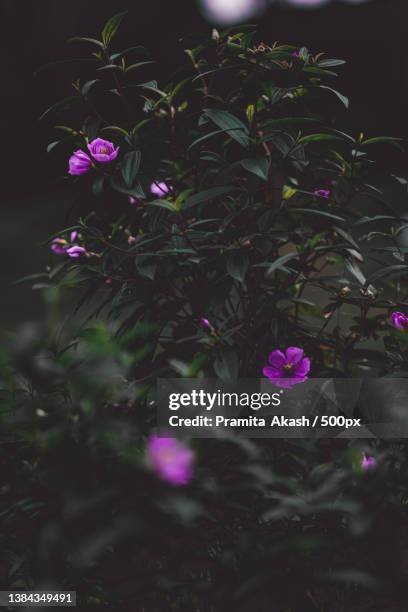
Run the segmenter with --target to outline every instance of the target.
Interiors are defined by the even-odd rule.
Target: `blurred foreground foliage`
[[[402,146],[397,139],[349,135],[336,127],[337,104],[348,107],[348,99],[330,85],[341,62],[294,46],[260,43],[250,27],[185,40],[187,63],[163,86],[150,76],[154,66],[146,50],[136,46],[121,52],[111,50],[123,13],[108,21],[100,39],[74,39],[91,50],[69,97],[45,111],[46,120],[63,111],[66,124],[56,126],[64,137],[51,143],[48,150],[66,160],[76,148],[89,155],[88,145],[98,137],[113,139],[120,155],[106,164],[94,160],[76,182],[72,226],[58,233],[59,261],[35,279],[35,288],[44,292],[51,310],[48,322],[22,328],[1,355],[0,394],[2,437],[0,493],[1,547],[0,564],[3,588],[76,588],[82,604],[142,612],[300,611],[403,610],[407,599],[407,450],[405,444],[373,441],[369,449],[357,441],[331,440],[245,440],[232,435],[191,443],[196,456],[195,477],[187,487],[177,489],[159,480],[146,464],[144,443],[156,425],[155,383],[158,376],[216,377],[231,382],[239,377],[259,377],[271,349],[300,345],[311,359],[313,377],[404,376],[408,365],[405,334],[391,329],[387,322],[390,311],[406,309],[406,223],[383,188],[371,152],[378,145]],[[359,464],[365,450],[377,458],[378,468],[364,473]],[[83,252],[75,260],[63,251],[72,234]],[[385,183],[404,194],[406,180],[393,176]],[[210,327],[202,328],[201,317],[209,319]]]

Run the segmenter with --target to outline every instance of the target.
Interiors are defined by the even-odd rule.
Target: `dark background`
[[[70,203],[70,192],[67,184],[57,178],[66,169],[57,167],[45,150],[48,142],[52,140],[51,123],[37,121],[43,110],[70,93],[70,84],[77,74],[77,69],[67,66],[43,72],[34,78],[36,69],[57,59],[75,57],[81,50],[76,46],[67,44],[67,39],[74,35],[98,35],[105,21],[115,13],[128,8],[129,12],[120,41],[120,49],[130,44],[141,44],[151,49],[153,56],[162,65],[162,72],[172,72],[183,58],[178,42],[180,37],[192,32],[207,30],[211,27],[203,18],[194,0],[69,0],[0,0],[1,113],[0,119],[3,159],[1,165],[1,191],[2,221],[0,225],[0,274],[2,289],[0,329],[12,328],[17,322],[34,319],[41,310],[41,297],[27,285],[12,286],[13,281],[22,276],[43,270],[49,259],[49,249],[41,244],[49,235],[63,226]],[[346,127],[372,135],[408,136],[408,77],[407,42],[408,0],[373,0],[363,4],[353,5],[334,2],[313,10],[298,10],[273,6],[259,20],[260,37],[267,42],[279,41],[307,46],[314,51],[324,50],[332,57],[339,57],[347,60],[337,87],[352,99]],[[405,160],[392,160],[403,173]]]

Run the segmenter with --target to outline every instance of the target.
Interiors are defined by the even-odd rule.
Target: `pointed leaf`
[[[260,157],[258,158],[246,159],[242,160],[241,165],[248,171],[254,174],[266,182],[268,180],[268,176],[270,164],[269,158],[265,157]]]
[[[122,164],[122,175],[126,185],[130,188],[133,184],[135,180],[140,166],[141,156],[141,151],[132,151],[124,156]]]
[[[183,209],[190,208],[201,203],[206,202],[212,199],[231,192],[238,189],[237,187],[229,186],[219,186],[221,187],[216,187],[206,190],[200,192],[192,196],[188,197],[184,204]]]
[[[239,282],[243,283],[249,266],[249,258],[247,254],[240,251],[234,251],[228,256],[227,263],[227,269],[228,273],[231,277]]]
[[[214,363],[214,370],[217,376],[225,383],[235,383],[238,377],[239,369],[239,362],[238,357],[234,350],[229,347],[222,347],[219,351]]]
[[[105,46],[107,48],[114,37],[123,19],[126,15],[128,11],[124,11],[115,15],[106,23],[102,32],[102,39]]]
[[[246,148],[249,144],[249,135],[247,126],[239,119],[227,111],[219,109],[205,109],[204,114],[220,128],[229,131],[229,135],[240,144]]]

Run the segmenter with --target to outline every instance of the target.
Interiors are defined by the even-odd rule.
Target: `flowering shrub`
[[[325,114],[327,107],[348,106],[348,99],[331,86],[335,69],[344,62],[288,45],[258,44],[253,32],[242,33],[231,31],[200,40],[186,51],[191,64],[180,68],[179,78],[164,86],[151,78],[152,64],[145,49],[138,47],[119,53],[110,51],[112,40],[74,39],[91,47],[95,78],[75,82],[75,95],[62,102],[64,108],[74,104],[76,123],[59,126],[68,136],[50,148],[63,147],[81,199],[91,180],[92,193],[87,192],[82,217],[74,220],[84,242],[68,250],[54,238],[51,249],[74,257],[93,252],[76,270],[76,281],[88,297],[105,286],[107,312],[121,322],[122,330],[131,329],[138,320],[156,323],[156,348],[134,374],[154,380],[159,374],[184,371],[229,379],[260,376],[269,353],[296,345],[310,357],[312,377],[355,375],[368,367],[383,373],[402,366],[385,353],[380,337],[390,345],[395,343],[388,321],[392,312],[403,303],[398,293],[391,296],[384,288],[384,281],[397,282],[406,269],[404,264],[387,266],[367,275],[361,264],[371,256],[361,241],[376,239],[376,230],[362,236],[360,230],[382,219],[391,229],[383,239],[396,245],[385,247],[387,255],[401,254],[397,234],[402,222],[380,195],[370,151],[378,144],[400,145],[396,139],[355,137],[339,129]],[[54,282],[73,271],[68,262],[53,276]],[[204,319],[211,321],[211,329],[202,325]],[[111,27],[115,34],[121,17]],[[83,115],[82,125],[76,120],[80,111]],[[373,215],[366,215],[368,201]]]
[[[406,446],[301,440],[277,440],[255,444],[234,437],[192,444],[155,436],[155,384],[158,376],[217,377],[231,384],[239,378],[266,377],[286,389],[311,377],[404,376],[408,368],[406,299],[402,283],[408,271],[403,244],[404,220],[382,190],[372,153],[377,145],[400,146],[398,139],[347,134],[334,118],[349,100],[332,86],[334,70],[344,62],[292,46],[260,43],[249,27],[185,40],[186,61],[167,84],[154,80],[154,64],[145,48],[112,49],[123,14],[109,20],[100,39],[74,38],[92,51],[71,96],[49,108],[44,118],[64,110],[63,138],[50,144],[49,151],[62,150],[80,211],[69,227],[50,239],[50,255],[56,263],[40,280],[54,309],[76,288],[75,319],[55,334],[55,311],[49,329],[24,330],[3,360],[1,391],[5,440],[13,450],[5,458],[0,515],[5,522],[3,550],[8,586],[48,584],[76,588],[87,603],[133,607],[142,610],[193,610],[206,611],[270,609],[271,593],[278,610],[351,610],[353,597],[368,608],[372,600],[363,589],[380,588],[383,608],[407,599],[402,554],[389,541],[390,527],[406,518]],[[366,554],[361,540],[381,533],[395,563],[384,566],[381,555]],[[357,591],[326,585],[327,580],[360,586]],[[369,518],[381,503],[387,520]],[[287,593],[286,576],[298,576]]]

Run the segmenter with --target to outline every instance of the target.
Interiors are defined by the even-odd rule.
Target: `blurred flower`
[[[160,181],[162,182],[153,182],[150,187],[150,189],[151,193],[159,198],[164,197],[170,190],[166,183],[167,182]]]
[[[88,172],[91,166],[91,158],[85,152],[81,150],[76,150],[72,155],[69,160],[69,174],[73,176],[78,176],[84,174]]]
[[[294,385],[305,381],[310,370],[310,359],[304,356],[304,352],[301,348],[295,347],[288,347],[283,354],[280,350],[276,350],[271,353],[268,360],[270,365],[263,368],[263,373],[272,383],[285,388],[290,388]]]
[[[76,254],[77,250],[83,248],[75,244],[74,244],[78,237],[78,232],[75,230],[70,233],[70,243],[67,242],[67,240],[61,237],[57,237],[52,240],[50,247],[53,252],[59,255],[67,254],[72,257],[77,257],[80,255]],[[73,252],[74,254],[69,253]],[[85,251],[85,249],[82,250]]]
[[[408,317],[404,314],[400,312],[393,312],[391,316],[391,320],[392,324],[396,329],[404,331],[408,331]]]
[[[186,485],[193,478],[193,470],[194,456],[191,450],[173,438],[161,438],[153,434],[148,441],[147,446],[147,457],[149,462],[157,474],[171,485],[178,486]]]
[[[204,14],[207,19],[214,23],[221,24],[231,24],[240,22],[263,11],[266,7],[265,0],[199,0]]]
[[[201,318],[200,320],[200,324],[203,328],[208,330],[209,329],[212,327],[210,322],[209,320],[205,318]]]
[[[364,471],[372,469],[376,467],[377,465],[377,461],[374,457],[363,454],[360,464],[361,469],[365,470]]]
[[[329,2],[329,0],[286,0],[288,4],[301,8],[315,8],[323,5]]]
[[[134,196],[129,196],[129,202],[132,206],[133,205],[137,204],[137,198],[133,197]]]
[[[317,197],[329,198],[331,194],[331,192],[330,190],[320,189],[315,189],[314,191],[314,195],[319,196]]]
[[[52,240],[50,247],[53,252],[59,255],[64,255],[68,246],[68,245],[67,241],[62,238],[57,237]]]
[[[74,258],[78,258],[86,254],[86,250],[85,248],[78,245],[74,245],[66,249],[66,252],[69,257]]]
[[[113,143],[100,138],[97,138],[88,144],[88,148],[93,158],[97,161],[101,163],[108,163],[116,159],[119,153],[119,147],[115,147]]]

